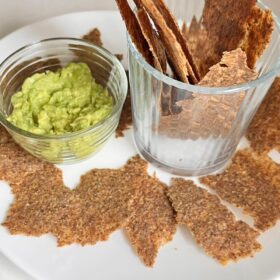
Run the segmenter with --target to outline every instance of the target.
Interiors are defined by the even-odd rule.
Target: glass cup
[[[129,57],[129,65],[134,125],[134,136],[136,145],[141,154],[151,163],[174,174],[189,176],[200,176],[212,173],[224,167],[234,154],[241,139],[244,135],[250,123],[273,81],[276,76],[280,71],[280,24],[278,18],[274,15],[275,26],[272,38],[269,46],[257,64],[256,69],[259,73],[258,79],[249,83],[223,88],[214,88],[190,85],[180,82],[162,74],[147,63],[141,56],[128,35]],[[199,19],[203,13],[204,0],[169,0],[167,4],[178,20],[190,23],[194,15]],[[165,114],[162,101],[171,95],[173,109],[171,113]],[[267,8],[263,3],[257,3],[262,9]],[[179,102],[183,100],[186,105],[182,108]]]
[[[70,163],[82,160],[99,151],[115,131],[117,127],[124,102],[126,98],[128,86],[126,74],[124,68],[115,56],[104,49],[88,42],[82,40],[69,38],[56,38],[45,40],[25,47],[17,51],[6,59],[0,66],[0,122],[8,131],[19,145],[30,153],[37,157],[52,163]],[[82,62],[88,65],[96,82],[102,85],[112,96],[114,100],[113,110],[108,117],[95,125],[89,128],[79,131],[63,135],[53,136],[36,135],[20,129],[16,127],[6,119],[12,110],[11,98],[21,87],[25,79],[36,73],[44,72],[48,70],[54,71],[70,63],[71,62]]]

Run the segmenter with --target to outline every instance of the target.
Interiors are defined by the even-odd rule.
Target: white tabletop
[[[0,0],[0,38],[21,27],[30,23],[54,16],[67,13],[90,10],[111,10],[116,9],[115,0],[58,0]],[[5,257],[0,253],[0,280],[33,280],[28,276]],[[268,4],[276,13],[280,14],[280,0],[265,0],[264,2]]]

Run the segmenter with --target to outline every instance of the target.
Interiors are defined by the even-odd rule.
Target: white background
[[[25,25],[50,17],[62,14],[81,11],[92,10],[111,10],[116,9],[115,2],[114,0],[0,0],[0,38]],[[15,267],[12,263],[5,258],[0,251],[0,280],[31,280],[31,278],[26,275]],[[274,11],[280,15],[280,0],[267,0],[263,2],[268,4]]]

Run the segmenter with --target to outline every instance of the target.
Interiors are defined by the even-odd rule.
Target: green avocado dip
[[[25,80],[20,91],[13,95],[12,100],[13,110],[11,114],[7,119],[18,128],[39,135],[61,135],[82,130],[90,127],[98,123],[107,117],[112,111],[114,102],[112,96],[109,95],[108,91],[98,84],[95,81],[88,66],[83,63],[72,63],[56,72],[46,71],[48,72],[35,74]]]

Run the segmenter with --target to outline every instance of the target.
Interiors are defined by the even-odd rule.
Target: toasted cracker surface
[[[154,63],[156,69],[164,73],[166,73],[167,65],[167,60],[165,50],[161,41],[158,36],[156,32],[151,25],[150,19],[149,18],[146,12],[143,8],[139,8],[137,12],[137,17],[143,34],[148,44],[153,55]]]
[[[99,29],[97,28],[92,29],[88,34],[87,34],[82,37],[85,40],[90,41],[90,42],[99,46],[103,46],[103,43],[101,37],[101,33]]]
[[[250,140],[252,148],[259,153],[266,153],[273,149],[280,151],[280,102],[280,78],[276,78],[270,89],[267,94],[252,123],[249,128],[247,134],[247,138]]]
[[[250,18],[247,24],[246,35],[241,45],[242,49],[246,52],[248,59],[248,66],[253,69],[256,64],[257,60],[263,53],[270,41],[272,34],[274,25],[273,20],[272,12],[269,10],[263,10],[259,7],[255,6],[252,11]]]
[[[181,81],[188,83],[188,77],[190,77],[190,72],[191,67],[185,56],[184,52],[181,46],[173,32],[168,26],[163,16],[155,4],[152,0],[139,0],[142,6],[144,6],[149,15],[154,22],[158,30],[161,39],[166,49],[167,55],[171,66],[173,70]]]
[[[189,229],[199,245],[202,246],[206,253],[224,265],[230,261],[238,261],[239,259],[252,256],[261,249],[261,245],[256,240],[259,234],[256,230],[252,229],[248,225],[241,221],[236,221],[234,216],[220,201],[217,196],[211,194],[207,191],[194,185],[192,181],[186,181],[182,179],[172,179],[172,187],[167,191],[174,208],[177,213],[177,222],[184,225]]]
[[[240,208],[247,214],[254,218],[256,228],[264,231],[275,225],[280,218],[280,165],[274,163],[269,159],[263,156],[259,157],[254,156],[250,150],[245,150],[243,151],[239,151],[233,159],[232,163],[229,168],[225,170],[222,174],[202,178],[201,182],[217,192],[220,197]]]
[[[241,46],[248,56],[248,65],[253,69],[256,61],[267,47],[273,30],[273,20],[270,12],[259,9],[256,5],[257,0],[229,0],[225,1],[211,0],[206,0],[203,15],[203,23],[208,33],[209,38],[213,41],[213,49],[208,55],[208,59],[204,63],[209,63],[216,64],[224,51],[231,51]],[[208,67],[212,65],[209,64]]]
[[[49,164],[38,159],[34,157],[26,152],[15,143],[13,141],[6,133],[0,132],[2,141],[7,141],[6,143],[0,144],[0,180],[4,180],[13,185],[21,183],[27,175],[35,173],[49,167]]]
[[[68,197],[71,191],[64,187],[61,172],[53,166],[49,166],[42,171],[41,171],[27,175],[21,183],[15,185],[11,184],[12,190],[15,196],[15,200],[9,210],[5,222],[2,224],[13,234],[22,234],[34,236],[38,236],[49,233],[52,233],[54,229],[59,225],[60,219],[59,219],[64,211],[64,207],[68,205]]]
[[[143,34],[142,33],[141,28],[135,15],[128,3],[127,0],[116,0],[119,9],[123,19],[126,25],[128,32],[131,37],[132,42],[134,43],[137,49],[147,62],[153,65],[153,59],[152,54],[150,51],[149,46]]]
[[[172,138],[185,139],[196,139],[200,137],[206,138],[211,135],[215,137],[226,136],[230,130],[239,110],[244,98],[244,92],[240,92],[232,95],[211,95],[193,94],[191,98],[179,101],[177,105],[183,109],[178,115],[166,116],[161,117],[159,128],[160,133]],[[246,61],[246,55],[240,48],[231,52],[225,52],[221,62],[211,68],[209,72],[201,81],[199,85],[210,87],[225,87],[251,81],[257,77],[257,73],[248,67]]]
[[[100,241],[104,241],[108,239],[110,234],[116,230],[124,227],[132,213],[132,206],[136,198],[138,187],[142,180],[141,177],[147,169],[147,163],[136,157],[128,162],[126,166],[120,169],[110,169],[92,170],[82,177],[79,185],[73,192],[73,202],[69,204],[66,210],[66,214],[63,219],[61,224],[56,233],[59,246],[70,245],[68,244],[77,243],[83,245],[94,244]]]
[[[154,0],[154,2],[157,7],[163,16],[170,29],[172,30],[183,50],[188,62],[187,66],[191,66],[188,70],[190,75],[190,78],[191,82],[195,84],[199,82],[200,78],[200,74],[192,53],[188,45],[188,43],[184,37],[181,31],[177,22],[177,20],[173,15],[163,0]]]
[[[134,206],[133,212],[134,214],[130,218],[128,223],[125,228],[128,238],[145,264],[148,266],[153,266],[155,262],[158,252],[161,246],[170,241],[171,241],[176,231],[176,223],[172,206],[171,205],[166,194],[167,186],[161,183],[154,177],[146,176],[145,180],[139,186],[139,198]]]

